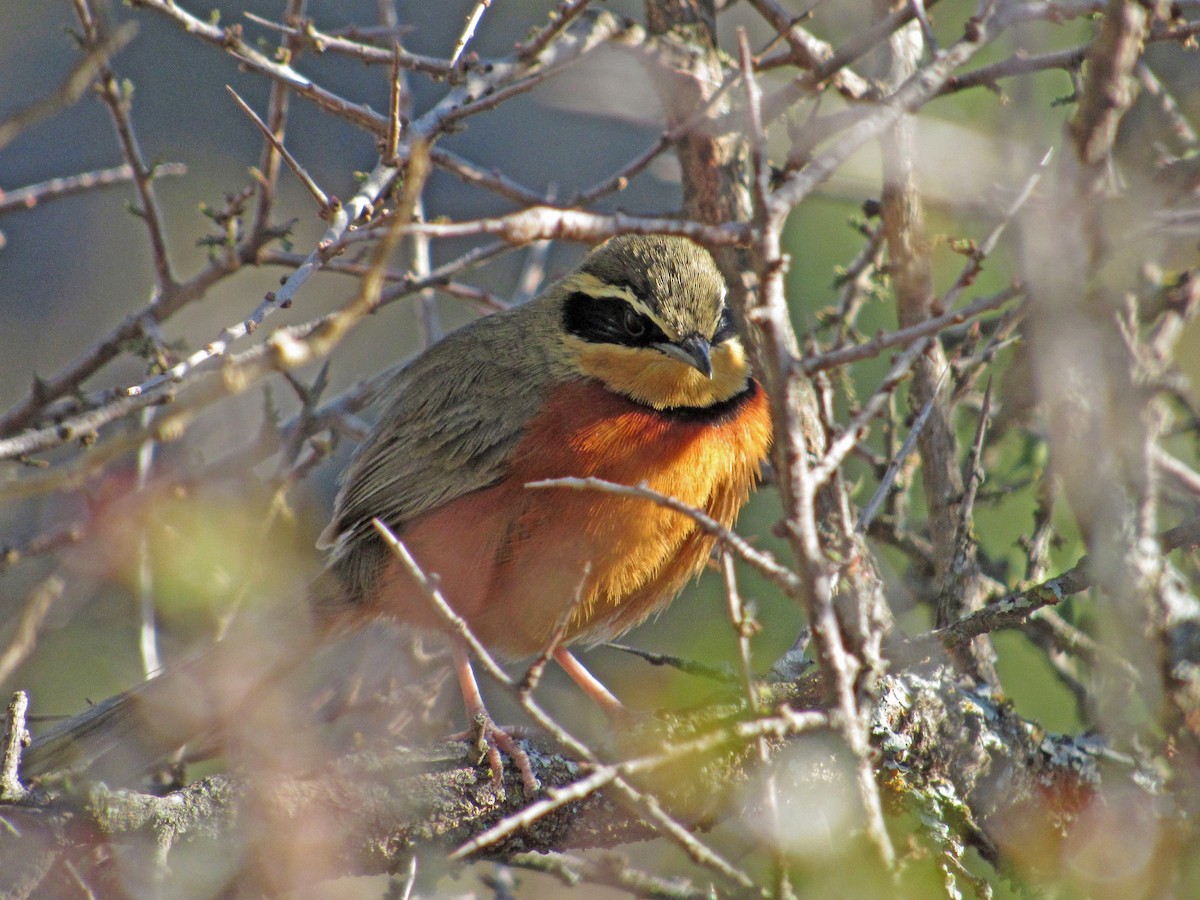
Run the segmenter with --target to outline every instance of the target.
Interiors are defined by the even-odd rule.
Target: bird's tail
[[[94,705],[37,737],[22,757],[21,776],[28,778],[78,774],[113,784],[131,785],[168,761],[186,744],[186,760],[215,754],[248,766],[310,767],[340,737],[357,742],[382,727],[388,740],[399,734],[413,742],[452,730],[439,702],[447,672],[435,639],[431,645],[417,633],[397,634],[394,628],[365,627],[379,618],[361,604],[347,602],[339,579],[326,572],[309,586],[309,616],[294,607],[242,617],[225,638],[198,655],[125,692]],[[370,709],[372,703],[388,706],[384,717]],[[306,726],[335,723],[339,728],[310,729]]]
[[[120,736],[128,731],[132,720],[136,718],[134,693],[136,689],[112,697],[91,706],[83,712],[61,722],[49,731],[35,739],[22,755],[20,775],[24,778],[38,779],[54,773],[68,773],[95,766],[102,769],[120,745]],[[165,748],[157,757],[162,759],[171,752],[171,748]],[[148,768],[155,761],[148,758],[142,768]]]
[[[86,772],[89,777],[128,784],[164,762],[185,745],[192,748],[277,740],[295,709],[289,709],[289,691],[282,689],[290,677],[310,661],[317,644],[311,633],[282,634],[287,629],[273,628],[269,633],[259,626],[246,626],[194,658],[169,668],[131,689],[92,706],[37,737],[22,755],[21,776],[27,779]]]

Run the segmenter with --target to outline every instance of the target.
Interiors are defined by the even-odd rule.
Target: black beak
[[[695,334],[682,339],[672,347],[678,351],[678,358],[692,366],[706,377],[711,379],[713,372],[710,356],[710,342],[702,336]]]

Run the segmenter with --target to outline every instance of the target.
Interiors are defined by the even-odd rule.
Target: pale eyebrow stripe
[[[590,273],[577,273],[564,282],[564,286],[577,290],[595,298],[622,300],[654,322],[671,340],[678,340],[678,334],[659,318],[650,307],[639,298],[629,288],[605,282]]]

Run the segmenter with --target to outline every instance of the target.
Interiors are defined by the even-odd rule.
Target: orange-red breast
[[[749,495],[772,439],[767,400],[750,369],[725,299],[725,284],[708,252],[684,238],[655,235],[615,237],[594,250],[576,270],[527,304],[476,321],[441,340],[405,367],[385,390],[382,415],[344,473],[334,515],[319,544],[329,549],[328,571],[315,594],[318,618],[336,625],[359,618],[389,617],[417,627],[439,628],[432,605],[372,526],[376,516],[390,526],[485,646],[505,658],[529,656],[542,650],[574,601],[563,643],[601,641],[618,635],[665,606],[704,565],[714,542],[690,517],[643,500],[604,493],[526,488],[528,482],[570,476],[592,476],[628,485],[645,484],[730,525]],[[468,711],[485,725],[497,774],[496,744],[519,756],[513,743],[486,718],[464,649],[455,646],[456,664]],[[555,656],[573,678],[609,709],[620,706],[563,648]]]

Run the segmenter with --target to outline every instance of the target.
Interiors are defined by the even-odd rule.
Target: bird
[[[481,644],[503,661],[527,658],[548,650],[569,676],[610,714],[621,715],[623,705],[579,663],[569,647],[609,641],[664,608],[706,566],[716,538],[692,517],[645,499],[611,493],[530,488],[531,483],[564,478],[591,478],[657,490],[730,527],[759,478],[772,438],[768,398],[753,374],[726,297],[726,284],[710,252],[685,237],[658,234],[627,234],[610,238],[589,253],[578,267],[528,302],[473,321],[441,339],[404,366],[380,392],[379,418],[342,473],[331,519],[317,543],[327,553],[326,568],[312,590],[311,605],[321,633],[336,633],[379,618],[435,634],[447,629],[428,596],[379,531],[380,522],[399,540]],[[536,787],[522,750],[487,714],[464,642],[451,638],[451,651],[469,719],[480,727],[494,777],[499,778],[501,750],[518,762],[527,791]]]

